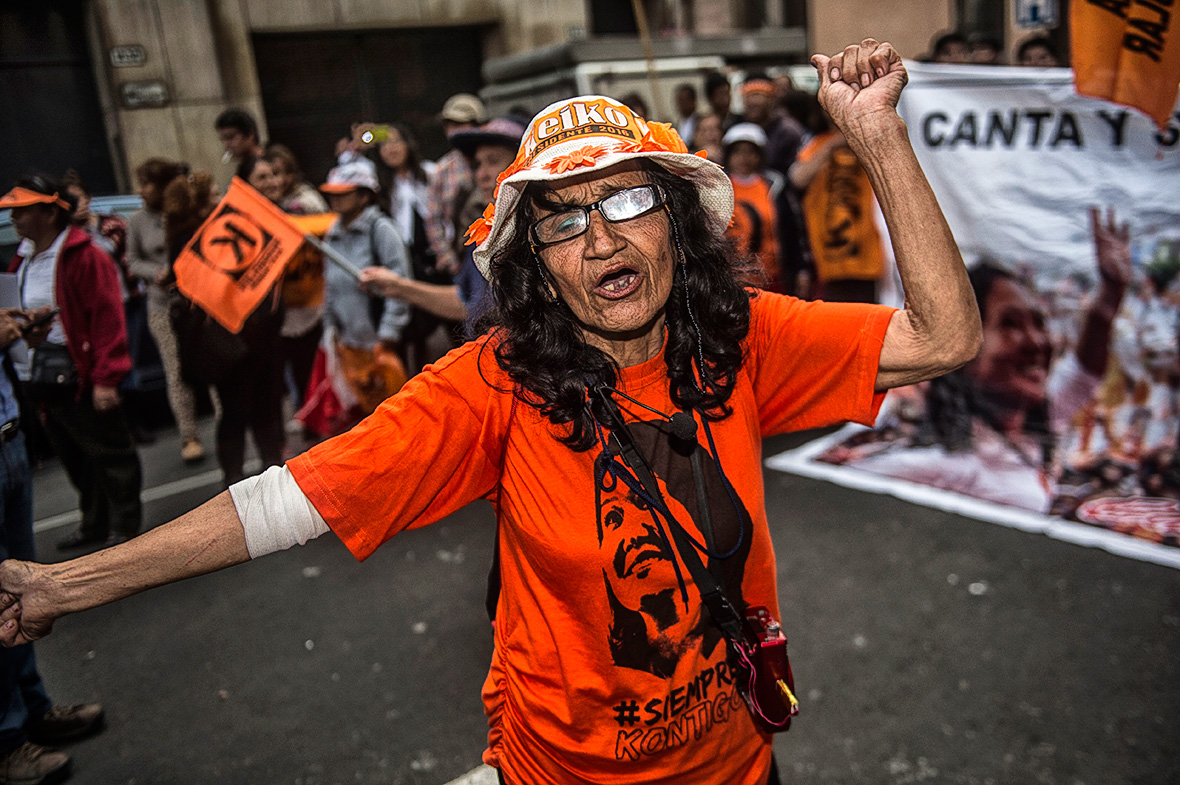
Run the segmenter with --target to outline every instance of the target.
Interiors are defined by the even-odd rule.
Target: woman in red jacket
[[[12,207],[12,223],[23,240],[9,269],[18,274],[22,306],[33,319],[56,308],[61,311],[50,321],[25,335],[32,349],[30,365],[17,369],[35,409],[39,412],[50,442],[79,493],[82,518],[80,529],[57,544],[60,550],[99,543],[118,544],[137,534],[141,524],[141,466],[121,407],[118,385],[131,368],[117,264],[93,243],[85,230],[70,226],[72,207],[67,194],[48,178],[38,176],[23,179],[0,200],[0,207]],[[58,370],[51,379],[38,371],[55,359]]]

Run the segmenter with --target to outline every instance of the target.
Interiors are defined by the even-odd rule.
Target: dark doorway
[[[590,19],[591,35],[596,36],[621,35],[638,35],[638,28],[631,0],[590,0]]]
[[[59,176],[69,167],[78,171],[96,195],[116,192],[116,182],[85,33],[84,4],[73,0],[45,0],[39,3],[6,3],[0,6],[0,139],[0,188],[7,190],[15,179],[25,173],[38,172]]]
[[[289,146],[298,158],[309,181],[320,183],[335,160],[335,141],[348,134],[351,122],[366,121],[406,123],[416,134],[424,156],[434,160],[449,149],[436,115],[447,97],[458,92],[477,92],[481,85],[482,44],[479,26],[358,31],[339,33],[255,34],[255,54],[270,139]]]

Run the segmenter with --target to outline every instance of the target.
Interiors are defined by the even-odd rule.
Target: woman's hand
[[[867,39],[833,57],[815,56],[811,59],[820,77],[819,100],[846,139],[869,178],[888,227],[906,298],[905,307],[892,315],[882,346],[875,385],[877,391],[917,383],[961,367],[977,355],[983,338],[978,309],[957,244],[913,151],[906,126],[895,110],[908,77],[901,58],[890,44]]]
[[[385,267],[373,266],[360,270],[360,287],[371,295],[385,297],[398,298],[402,296],[402,282],[406,279]]]
[[[120,400],[120,396],[117,388],[95,385],[92,392],[92,400],[94,409],[99,412],[106,412],[111,411],[118,407]]]
[[[25,314],[21,309],[13,308],[0,309],[0,349],[10,346],[22,337],[22,327],[26,320]]]
[[[0,644],[7,647],[29,643],[48,635],[58,614],[53,611],[54,582],[46,574],[47,568],[43,565],[15,560],[0,561]]]
[[[24,339],[29,347],[35,348],[43,344],[46,340],[55,320],[51,320],[37,326],[27,328],[24,333]],[[44,306],[33,311],[26,312],[25,316],[29,325],[51,312],[49,306]]]
[[[1100,285],[1097,294],[1084,315],[1081,332],[1075,350],[1079,362],[1086,371],[1100,377],[1106,372],[1114,321],[1119,311],[1133,272],[1130,250],[1130,231],[1127,223],[1117,224],[1114,208],[1108,208],[1105,224],[1098,208],[1092,206],[1089,211],[1091,228],[1094,239]]]
[[[908,77],[901,58],[889,43],[879,43],[873,39],[866,39],[859,44],[847,47],[843,53],[831,57],[815,54],[810,61],[820,76],[819,101],[841,131],[850,136],[856,137],[865,134],[877,118],[896,119],[896,106]]]
[[[352,127],[352,138],[350,142],[351,149],[355,151],[361,151],[370,149],[378,144],[374,139],[372,135],[373,128],[376,128],[376,124],[372,122],[355,123]],[[370,141],[365,142],[364,137],[366,133],[370,133]]]

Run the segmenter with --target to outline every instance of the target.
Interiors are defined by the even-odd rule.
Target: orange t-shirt
[[[502,769],[508,782],[535,785],[682,783],[764,784],[770,765],[771,740],[757,731],[731,679],[723,638],[702,609],[697,589],[682,564],[680,582],[659,521],[623,484],[601,475],[602,449],[576,453],[554,439],[555,428],[529,405],[512,406],[512,383],[495,362],[489,337],[456,349],[418,376],[350,432],[319,445],[288,463],[295,480],[329,525],[360,560],[400,530],[428,525],[476,499],[498,500],[501,586],[495,629],[495,652],[483,694],[490,729],[485,761]],[[727,593],[736,606],[765,604],[777,613],[776,567],[764,507],[760,445],[765,435],[846,421],[871,423],[884,396],[873,393],[879,354],[892,309],[874,305],[810,303],[763,291],[752,302],[751,327],[743,346],[746,359],[730,402],[734,414],[711,426],[721,465],[740,502],[732,502],[712,461],[706,460],[705,478],[718,551],[733,552],[720,566]],[[697,504],[689,460],[666,439],[667,423],[625,401],[619,402],[675,516],[700,543],[705,540],[693,522]],[[673,412],[662,353],[646,363],[621,370],[618,388],[660,411]]]
[[[729,175],[734,190],[735,208],[732,223],[726,233],[736,241],[739,251],[743,254],[753,254],[759,260],[767,279],[766,287],[773,289],[778,283],[780,275],[780,264],[778,256],[777,225],[777,212],[771,196],[770,184],[763,176],[756,176],[745,180]]]
[[[833,150],[831,157],[805,191],[802,205],[817,275],[820,281],[841,280],[876,280],[884,275],[884,250],[881,237],[874,220],[875,198],[867,175],[853,152],[847,146]],[[807,161],[816,155],[823,144],[832,134],[828,132],[815,137],[799,151],[798,160]]]

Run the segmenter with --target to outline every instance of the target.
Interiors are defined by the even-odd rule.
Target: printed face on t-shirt
[[[645,671],[665,678],[672,675],[681,656],[700,640],[702,619],[694,588],[690,604],[686,606],[679,592],[673,558],[646,503],[619,480],[610,491],[602,489],[599,506],[599,544],[603,560],[604,587],[612,618],[607,640],[616,666]]]
[[[606,572],[614,594],[625,607],[635,610],[641,609],[653,586],[667,586],[668,578],[675,579],[672,557],[664,544],[646,503],[619,481],[612,492],[603,492],[598,533],[600,549],[610,560]]]
[[[606,636],[614,666],[641,670],[663,678],[671,677],[684,654],[698,647],[709,657],[722,637],[719,630],[701,609],[699,592],[683,564],[680,572],[688,598],[686,604],[677,575],[672,547],[660,531],[667,532],[667,522],[655,519],[647,502],[621,481],[607,473],[597,490],[597,522],[605,597],[612,619]],[[699,520],[695,485],[687,452],[675,447],[663,422],[633,422],[630,429],[640,452],[649,460],[665,500],[677,518],[699,541],[701,536],[692,522]],[[730,601],[741,607],[741,584],[750,537],[742,534],[742,520],[748,513],[732,504],[711,459],[705,459],[705,478],[718,550],[729,554],[720,567]],[[596,461],[596,477],[608,457],[603,453]],[[712,566],[712,556],[700,554],[705,566]]]

